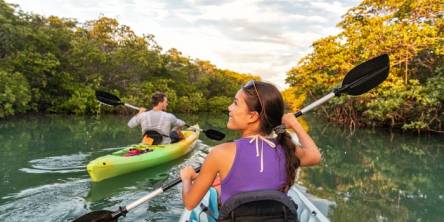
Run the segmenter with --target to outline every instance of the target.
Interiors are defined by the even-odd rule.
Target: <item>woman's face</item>
[[[229,114],[229,118],[227,124],[227,128],[233,130],[244,130],[248,128],[250,124],[258,120],[258,118],[254,116],[257,115],[257,112],[252,112],[248,110],[248,107],[245,101],[246,97],[245,92],[244,94],[243,90],[239,90],[236,94],[233,102],[228,108]]]

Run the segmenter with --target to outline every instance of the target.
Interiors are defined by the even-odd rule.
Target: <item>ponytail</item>
[[[277,141],[282,147],[285,153],[286,163],[287,182],[286,185],[280,190],[285,192],[294,184],[296,175],[296,171],[300,165],[300,161],[299,158],[297,158],[295,154],[296,148],[295,144],[293,143],[291,137],[288,133],[289,132],[283,131],[285,132],[279,133],[277,135]]]
[[[280,144],[285,153],[286,165],[287,183],[282,187],[281,191],[287,191],[294,183],[296,175],[296,171],[300,164],[300,160],[297,158],[295,153],[296,147],[281,121],[284,114],[284,102],[281,94],[277,88],[271,84],[254,80],[245,85],[242,89],[246,96],[245,101],[248,107],[249,111],[256,111],[260,117],[260,127],[259,131],[266,135],[268,135],[274,131],[277,135],[276,142]]]

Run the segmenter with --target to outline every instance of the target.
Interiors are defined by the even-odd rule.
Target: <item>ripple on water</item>
[[[37,159],[29,161],[31,168],[22,168],[19,170],[28,173],[40,174],[45,173],[67,173],[80,172],[84,172],[88,157],[92,154],[88,153],[79,153],[77,154],[65,155],[48,157],[41,159]]]
[[[5,199],[11,199],[12,201],[0,206],[0,221],[25,221],[29,222],[38,221],[68,221],[75,218],[67,218],[67,215],[80,215],[87,212],[85,202],[82,197],[84,192],[88,186],[88,180],[84,179],[85,180],[66,181],[68,182],[45,185],[28,189],[22,191],[2,198]]]
[[[91,153],[76,153],[78,154],[63,155],[59,156],[55,156],[32,160],[30,161],[31,167],[29,168],[23,168],[19,169],[20,171],[33,174],[58,173],[67,173],[84,172],[86,165],[90,159]],[[118,147],[116,148],[106,148],[102,149],[97,153],[109,153],[109,151],[113,151],[122,149],[124,147]]]

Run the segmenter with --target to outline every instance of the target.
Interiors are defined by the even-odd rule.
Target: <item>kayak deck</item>
[[[304,193],[300,187],[296,185],[293,185],[291,189],[288,192],[288,194],[297,205],[298,207],[297,211],[298,215],[298,218],[300,222],[326,222],[330,221],[312,202]]]
[[[217,193],[214,188],[211,188],[204,197],[197,207],[190,211],[185,209],[180,217],[179,222],[215,222],[218,216],[217,201]],[[330,221],[310,200],[304,193],[306,192],[298,185],[294,185],[287,193],[291,198],[298,206],[297,212],[298,214],[298,218],[300,222],[328,222]],[[209,209],[203,212],[202,207],[206,207]]]

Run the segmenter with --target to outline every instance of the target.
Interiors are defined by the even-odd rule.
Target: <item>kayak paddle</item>
[[[114,211],[103,210],[95,211],[88,213],[74,220],[73,222],[117,222],[120,216],[125,216],[129,211],[143,203],[168,190],[181,182],[181,178],[180,177],[176,179],[167,183],[161,187],[157,189],[137,200],[129,204],[124,207],[120,206],[118,210]],[[199,173],[201,169],[201,165],[195,169],[196,173]]]
[[[98,89],[95,93],[98,101],[104,104],[114,106],[123,105],[136,110],[139,110],[140,108],[127,103],[123,103],[120,99],[120,98],[115,95],[102,91],[98,91]]]
[[[141,109],[140,108],[127,103],[122,102],[120,98],[115,95],[112,94],[107,92],[97,90],[95,94],[98,101],[104,104],[114,106],[123,105],[130,108],[137,110]],[[208,138],[220,141],[221,140],[225,138],[225,134],[221,132],[214,129],[201,129],[205,134]],[[188,126],[189,128],[189,125],[185,125]]]
[[[323,97],[319,99],[295,113],[295,116],[298,117],[318,106],[329,100],[335,96],[340,96],[344,93],[350,95],[360,95],[372,89],[377,86],[381,83],[387,78],[389,71],[389,58],[387,54],[384,54],[369,60],[355,67],[347,73],[342,82],[342,86],[333,90],[333,91]]]

